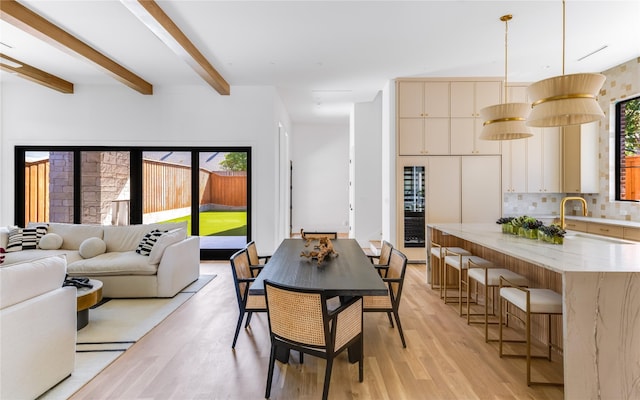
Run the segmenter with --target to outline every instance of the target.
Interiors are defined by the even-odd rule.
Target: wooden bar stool
[[[447,285],[443,278],[443,265],[442,260],[445,256],[445,252],[448,250],[457,254],[466,255],[472,255],[470,252],[460,247],[444,247],[434,242],[431,242],[431,248],[430,252],[433,260],[435,258],[437,264],[432,267],[431,274],[431,289],[439,288],[440,292],[440,298],[443,298],[443,285]],[[437,272],[439,280],[439,285],[435,286],[434,285],[436,273]]]
[[[444,262],[444,282],[447,282],[449,267],[456,269],[459,273],[458,286],[458,294],[457,301],[459,304],[459,315],[462,316],[462,285],[467,284],[466,280],[466,272],[468,268],[468,263],[470,259],[476,264],[485,266],[492,269],[495,265],[491,262],[478,256],[470,255],[464,255],[447,250],[445,253]],[[447,287],[445,284],[443,301],[448,304]]]
[[[495,317],[495,292],[500,284],[500,277],[503,277],[514,284],[524,287],[528,287],[528,281],[525,277],[505,268],[490,268],[485,265],[476,264],[473,260],[468,260],[467,281],[467,324],[476,323],[484,323],[485,337],[485,342],[496,341],[499,339],[489,340],[488,333],[488,328],[489,324],[497,324],[497,321],[489,322],[489,315]],[[478,291],[477,287],[480,283],[484,288],[484,313],[478,314],[479,313],[472,314],[470,308],[471,281],[474,281],[476,285],[476,305],[478,302]],[[470,316],[484,316],[483,322],[477,321],[472,321]],[[491,303],[492,309],[490,315],[488,310],[489,298],[489,289],[491,289]]]
[[[534,381],[531,380],[531,362],[532,358],[545,358],[550,361],[552,348],[561,349],[551,342],[551,315],[562,315],[562,296],[554,291],[549,289],[531,288],[520,287],[500,276],[499,295],[500,293],[499,314],[499,353],[500,357],[525,357],[527,370],[527,386],[534,384],[543,385],[563,385],[563,383]],[[503,302],[506,302],[506,311],[507,317],[512,316],[522,321],[525,325],[525,340],[520,340],[519,343],[526,343],[526,354],[503,354]],[[531,355],[531,315],[538,314],[547,316],[548,331],[547,348],[547,355]],[[517,315],[509,312],[509,303],[525,313],[525,317],[524,321]]]

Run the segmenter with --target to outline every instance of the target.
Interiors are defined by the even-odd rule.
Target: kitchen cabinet
[[[479,110],[487,106],[494,105],[501,103],[501,81],[465,81],[463,82],[451,82],[451,124],[450,128],[451,142],[451,154],[469,155],[476,154],[500,154],[500,141],[487,141],[478,139],[482,129],[483,122],[480,117]]]
[[[624,228],[621,226],[592,222],[587,222],[587,233],[601,235],[618,238],[624,238],[624,232],[623,234]]]
[[[640,228],[627,227],[623,227],[623,238],[627,240],[640,241]]]
[[[428,82],[420,81],[399,81],[397,86],[398,98],[397,106],[398,120],[398,155],[442,155],[449,154],[450,138],[449,82],[443,81]]]
[[[502,201],[500,171],[501,167],[500,156],[415,156],[397,158],[398,204],[396,246],[412,261],[426,260],[426,251],[424,234],[426,223],[493,222],[502,215]]]
[[[527,147],[528,139],[522,139],[501,141],[502,159],[502,171],[503,193],[523,193],[527,191]],[[522,85],[510,86],[507,89],[507,102],[527,102],[527,86]]]
[[[554,126],[549,128],[533,128],[534,135],[526,139],[527,141],[527,192],[532,193],[559,193],[563,192],[562,183],[562,129]]]
[[[428,157],[428,190],[427,194],[428,214],[428,223],[461,222],[461,162],[460,157]]]
[[[586,124],[567,126],[563,128],[563,192],[572,193],[599,193],[598,156],[598,139],[599,121]]]
[[[501,181],[500,177],[501,165],[500,156],[489,156],[467,157],[462,156],[461,161],[461,223],[495,222],[502,214],[502,204]]]
[[[503,192],[508,193],[523,193],[527,191],[527,164],[526,160],[527,152],[527,139],[519,139],[515,140],[510,140],[502,142],[502,168]]]
[[[565,218],[565,229],[574,231],[587,232],[587,222],[583,221],[575,220],[570,220]],[[559,223],[559,221],[555,223]]]

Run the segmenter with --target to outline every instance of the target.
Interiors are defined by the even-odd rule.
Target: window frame
[[[141,224],[143,217],[143,203],[142,154],[147,151],[174,151],[191,152],[191,168],[197,171],[199,167],[199,159],[198,154],[202,152],[247,152],[247,243],[252,240],[252,231],[251,227],[252,215],[251,201],[252,197],[252,148],[248,146],[227,146],[193,147],[167,146],[156,147],[152,146],[95,146],[17,145],[14,149],[14,224],[22,225],[25,215],[25,156],[27,152],[46,151],[63,151],[73,153],[73,224],[80,224],[82,215],[81,186],[82,171],[81,166],[82,162],[80,156],[82,152],[105,152],[110,151],[129,152],[130,158],[130,224]],[[206,249],[200,249],[200,259],[219,260],[227,259],[239,249],[232,248],[226,249]],[[199,207],[197,203],[192,201],[191,206],[192,221],[190,234],[196,236],[199,231]],[[198,174],[191,174],[191,199],[199,199],[199,183]]]
[[[623,120],[624,116],[623,110],[625,105],[630,101],[635,100],[640,100],[640,94],[634,96],[625,98],[617,102],[614,107],[615,113],[615,139],[614,137],[615,149],[615,201],[629,203],[638,203],[640,200],[630,199],[625,199],[621,198],[623,182],[622,181],[622,171],[626,169],[626,167],[622,165],[623,161],[622,155],[624,151],[624,138],[626,125],[626,121]]]

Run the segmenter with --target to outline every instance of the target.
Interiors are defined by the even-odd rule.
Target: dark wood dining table
[[[318,241],[312,241],[307,248],[303,239],[285,239],[276,250],[259,274],[249,290],[250,295],[257,295],[264,294],[264,283],[265,279],[284,285],[307,289],[323,289],[328,296],[343,296],[388,295],[387,287],[356,240],[352,239],[336,239],[331,241],[337,256],[328,258],[318,265],[317,260],[301,257],[301,252],[313,250],[313,246]]]
[[[356,240],[352,239],[336,239],[331,241],[337,256],[326,259],[319,265],[315,259],[309,259],[300,255],[304,251],[312,251],[317,241],[311,241],[308,248],[304,239],[285,239],[276,250],[254,281],[249,290],[250,295],[259,295],[264,294],[264,279],[289,286],[308,289],[323,289],[328,297],[338,296],[342,298],[355,296],[359,297],[367,295],[388,295],[388,288]],[[359,346],[353,346],[348,350],[350,363],[356,362],[359,358]],[[279,361],[286,363],[289,357],[289,352],[275,355]]]

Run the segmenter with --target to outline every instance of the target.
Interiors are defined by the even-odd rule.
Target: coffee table
[[[87,325],[89,321],[89,309],[100,301],[102,300],[102,289],[103,285],[102,281],[90,279],[89,283],[94,287],[90,288],[77,288],[77,330],[81,329]]]

